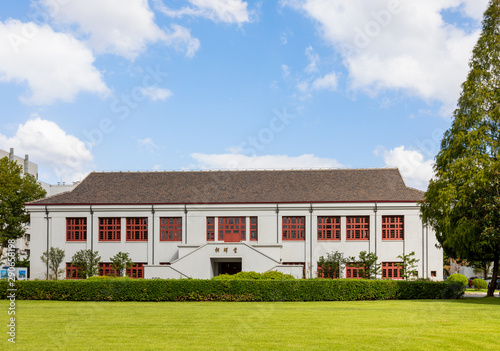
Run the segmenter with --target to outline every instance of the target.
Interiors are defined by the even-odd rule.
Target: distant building
[[[44,278],[46,268],[38,257],[51,246],[64,249],[66,254],[66,279],[79,278],[70,261],[76,251],[86,249],[98,251],[101,258],[100,275],[114,274],[110,258],[120,251],[130,253],[134,265],[127,274],[135,278],[210,278],[219,274],[246,271],[262,272],[275,270],[301,277],[314,277],[321,273],[317,263],[320,257],[336,250],[346,256],[357,256],[361,250],[376,253],[383,269],[379,278],[401,279],[398,255],[415,252],[419,278],[443,279],[443,255],[431,228],[425,226],[420,219],[418,201],[423,199],[423,192],[407,187],[397,169],[371,169],[359,170],[342,169],[332,170],[238,171],[92,173],[70,192],[31,202],[26,206],[31,215],[31,239],[32,245],[31,278]],[[344,277],[358,278],[357,267],[347,265]]]

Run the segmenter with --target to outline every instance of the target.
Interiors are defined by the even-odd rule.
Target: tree
[[[343,254],[337,251],[329,253],[325,256],[321,256],[318,261],[318,277],[333,279],[338,279],[342,274],[342,266],[344,263]]]
[[[27,224],[30,218],[24,207],[24,203],[42,198],[46,195],[45,191],[36,180],[35,178],[30,175],[23,176],[21,166],[7,157],[0,158],[0,261],[2,261],[2,256],[5,248],[8,244],[8,240],[15,240],[21,238],[25,233]]]
[[[359,276],[363,279],[370,279],[375,278],[380,272],[380,264],[377,264],[378,256],[373,252],[368,253],[365,251],[361,251],[359,254],[359,258],[357,259],[354,257],[348,257],[346,260],[346,264],[362,269],[358,271]]]
[[[130,257],[128,253],[118,252],[116,255],[111,258],[112,265],[113,269],[117,271],[120,274],[118,275],[124,277],[126,274],[126,270],[128,269],[134,264]]]
[[[50,277],[46,277],[46,279],[52,279],[58,280],[59,274],[63,273],[65,269],[59,269],[60,266],[65,256],[65,253],[63,249],[51,247],[48,252],[46,251],[42,254],[41,259],[44,264],[52,271],[52,275]]]
[[[462,86],[462,92],[458,102],[451,128],[445,133],[434,167],[435,174],[429,185],[421,206],[422,220],[435,230],[437,239],[448,256],[472,260],[493,261],[492,282],[496,281],[498,275],[500,252],[500,73],[500,0],[491,0],[484,15],[482,32],[475,47],[469,64],[470,70],[466,80]],[[491,284],[488,290],[488,296],[493,296],[495,284]]]
[[[471,261],[470,263],[470,267],[474,268],[474,274],[481,275],[482,275],[484,279],[487,279],[490,273],[492,265],[492,262],[488,261]]]
[[[401,276],[406,280],[410,279],[411,278],[417,277],[418,273],[417,267],[416,263],[418,263],[419,259],[414,258],[415,252],[412,251],[412,252],[408,254],[403,254],[396,257],[402,260],[402,262],[397,264],[402,267],[402,269]]]
[[[89,249],[87,250],[80,250],[75,253],[72,258],[72,262],[73,266],[77,267],[79,274],[83,276],[84,278],[88,278],[99,274],[99,263],[102,258],[98,255],[98,251],[93,251]]]

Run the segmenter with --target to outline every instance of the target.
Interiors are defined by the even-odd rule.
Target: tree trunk
[[[499,267],[499,254],[498,252],[494,254],[493,269],[492,275],[492,279],[488,288],[487,297],[493,297],[496,285],[496,282],[498,277]]]

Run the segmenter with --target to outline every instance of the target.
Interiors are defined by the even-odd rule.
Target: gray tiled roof
[[[85,204],[184,204],[207,203],[217,204],[232,203],[307,203],[330,202],[413,202],[422,200],[423,192],[412,188],[406,187],[398,169],[337,169],[333,170],[291,170],[269,171],[198,171],[176,172],[114,172],[104,173],[94,172],[90,174],[72,191],[32,202],[30,204],[42,205]]]

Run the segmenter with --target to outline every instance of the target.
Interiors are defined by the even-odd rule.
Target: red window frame
[[[382,262],[382,278],[385,279],[394,279],[399,280],[403,279],[402,274],[403,266],[402,268],[401,262]]]
[[[323,267],[319,265],[318,266],[317,273],[317,277],[321,279],[325,279],[325,272],[324,274]],[[331,279],[339,279],[339,274],[340,266],[338,270],[334,272],[334,276],[332,277],[326,277],[326,278]]]
[[[126,220],[126,241],[148,241],[148,217],[127,217]]]
[[[215,217],[206,217],[207,223],[207,241],[214,241],[215,237]]]
[[[317,216],[317,230],[318,228],[317,239],[320,240],[341,240],[341,216]]]
[[[370,216],[350,216],[346,218],[346,240],[369,240],[370,222]]]
[[[99,217],[99,241],[121,241],[121,217]]]
[[[182,217],[160,217],[160,241],[182,241]]]
[[[362,279],[362,278],[364,271],[364,267],[360,266],[359,267],[357,266],[353,263],[350,263],[346,265],[346,278],[351,279]]]
[[[146,263],[134,263],[126,272],[127,276],[134,279],[144,278],[144,264]]]
[[[404,240],[404,216],[382,216],[382,240]]]
[[[305,216],[282,216],[282,240],[305,241]]]
[[[87,217],[82,217],[80,218],[66,218],[66,241],[87,241]]]
[[[246,217],[218,217],[218,240],[226,242],[238,242],[246,240]]]
[[[66,279],[84,279],[84,276],[79,271],[77,267],[73,266],[74,265],[70,262],[67,262],[66,265]]]
[[[250,217],[250,240],[253,241],[258,241],[258,217]]]
[[[99,262],[99,276],[110,276],[117,277],[119,276],[119,272],[114,269],[113,270],[112,263],[105,263],[101,262],[100,264]]]

